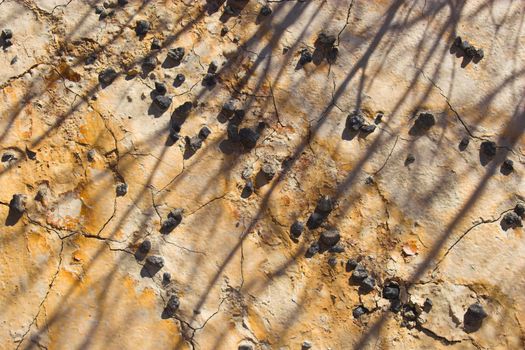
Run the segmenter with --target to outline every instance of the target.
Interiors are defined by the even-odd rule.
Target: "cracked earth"
[[[0,212],[2,216],[0,236],[0,349],[309,349],[525,349],[525,236],[516,205],[525,204],[525,5],[519,1],[297,0],[293,1],[237,0],[107,0],[1,0],[0,30],[12,30],[11,46],[0,40]],[[458,35],[485,52],[479,63],[460,56],[452,46]],[[306,223],[324,196],[331,198],[331,209],[318,227]],[[468,307],[478,302],[487,315],[475,330],[464,321]],[[231,128],[258,130],[255,147],[243,146]],[[322,233],[333,228],[338,230],[341,240],[328,250],[318,245]],[[172,102],[167,109],[158,110],[156,83],[163,83]],[[348,122],[356,110],[372,132],[351,132]],[[370,290],[355,282],[355,261],[374,281]],[[415,127],[422,113],[432,113],[434,124],[422,131]],[[15,216],[12,199],[15,194],[25,195],[23,213]],[[186,51],[179,63],[170,62],[167,50],[181,47]],[[101,84],[100,72],[111,67],[117,72],[110,84]],[[191,147],[204,126],[211,132],[198,148]],[[136,34],[137,20],[147,20],[151,26],[145,35]],[[321,32],[334,39],[329,50],[319,46]],[[385,288],[394,283],[400,296],[388,300]],[[182,209],[182,220],[166,230],[177,209]],[[486,142],[494,142],[494,154],[488,158],[483,149]],[[296,220],[305,225],[299,236],[291,232]],[[174,296],[179,303],[172,313],[167,306]],[[162,263],[152,270],[152,257],[162,257]],[[235,105],[234,117],[226,114],[229,103]],[[260,14],[264,4],[271,8],[269,16]],[[124,195],[116,190],[122,183],[128,185]],[[160,48],[152,49],[153,39],[159,40]],[[302,65],[305,51],[312,55]]]

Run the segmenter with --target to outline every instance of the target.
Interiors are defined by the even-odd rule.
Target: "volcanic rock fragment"
[[[374,278],[371,276],[367,276],[367,277],[363,279],[360,283],[360,292],[365,293],[367,293],[373,290],[375,286],[376,283]]]
[[[158,62],[157,63],[157,58],[153,56],[147,56],[142,63],[143,70],[147,72],[154,70]]]
[[[358,285],[362,281],[369,276],[369,275],[366,269],[363,265],[359,264],[355,267],[355,268],[352,273],[351,280],[352,283],[357,283]]]
[[[15,213],[22,214],[26,209],[26,196],[22,194],[14,194],[10,202],[9,206],[10,210],[14,211]]]
[[[117,75],[117,73],[113,68],[109,67],[100,72],[98,76],[99,80],[100,83],[104,86],[109,85],[116,79]]]
[[[162,45],[159,39],[158,38],[154,38],[151,43],[150,49],[153,50],[160,50],[162,47]]]
[[[267,5],[263,5],[265,6],[261,7],[260,14],[261,16],[265,16],[266,17],[271,15],[272,13],[272,9]]]
[[[295,221],[291,226],[290,231],[290,233],[292,237],[298,239],[296,238],[300,237],[304,229],[304,225],[303,223],[299,221]]]
[[[513,161],[509,159],[505,159],[501,166],[500,170],[502,174],[507,175],[508,175],[514,171],[514,163]]]
[[[320,243],[326,247],[331,247],[338,243],[340,239],[340,234],[338,230],[336,229],[331,229],[323,232],[320,237]]]
[[[145,254],[146,254],[151,250],[151,246],[152,246],[150,241],[146,239],[140,245],[138,249],[140,253]]]
[[[173,48],[168,50],[167,55],[168,58],[176,62],[181,62],[184,57],[185,53],[185,49],[183,47],[179,47],[177,48]]]
[[[352,271],[357,267],[358,263],[356,260],[352,259],[348,259],[345,266],[346,271],[348,272]]]
[[[148,256],[150,257],[146,258],[146,264],[151,265],[151,266],[159,269],[163,267],[164,265],[164,260],[162,257],[158,256]]]
[[[173,316],[179,308],[180,304],[179,298],[175,295],[172,295],[169,299],[165,308],[164,313],[168,316]]]
[[[198,137],[203,141],[207,139],[207,138],[211,133],[210,129],[206,126],[203,126],[199,132]]]
[[[393,282],[389,282],[384,286],[383,291],[383,298],[391,300],[394,300],[399,299],[400,291],[399,285],[397,283]]]
[[[144,20],[138,20],[136,24],[135,31],[138,36],[143,36],[147,34],[150,29],[150,24],[148,21]]]
[[[356,132],[360,130],[363,125],[364,125],[365,121],[363,117],[360,113],[356,111],[348,116],[346,122],[346,127],[350,130]]]
[[[459,144],[459,149],[461,150],[465,150],[469,144],[470,141],[468,137],[466,136],[462,138]]]
[[[178,87],[184,83],[186,78],[185,79],[185,75],[181,73],[180,73],[178,74],[177,74],[174,80],[174,86],[177,87]]]
[[[464,315],[464,320],[463,320],[466,331],[475,331],[481,327],[483,321],[488,315],[484,309],[483,309],[482,305],[478,303],[473,303],[475,304],[470,305]]]
[[[360,305],[355,308],[354,309],[352,312],[353,317],[356,319],[360,318],[363,315],[369,312],[369,310],[365,307],[361,305]]]
[[[243,128],[239,130],[239,139],[241,143],[246,150],[250,150],[254,148],[255,148],[258,138],[259,138],[259,134],[250,128]]]
[[[515,205],[514,211],[518,216],[523,217],[525,213],[525,205],[519,203]]]
[[[501,225],[502,229],[506,231],[510,228],[515,228],[520,227],[522,226],[522,222],[520,217],[516,212],[512,211],[513,212],[509,212],[504,215],[501,221]]]
[[[155,84],[155,92],[159,94],[160,95],[164,95],[168,92],[167,91],[166,85],[160,82],[156,81]]]
[[[125,196],[127,193],[128,189],[128,185],[125,183],[118,183],[116,187],[116,192],[117,196]]]
[[[161,229],[161,233],[166,234],[170,233],[174,229],[182,222],[183,216],[182,218],[183,210],[184,209],[178,208],[173,210],[168,214],[168,215],[166,220],[162,223]]]
[[[298,63],[302,66],[308,63],[312,62],[313,58],[312,54],[309,50],[305,48],[300,51],[300,57]]]
[[[159,95],[154,97],[154,102],[159,109],[164,111],[168,109],[170,106],[172,102],[172,101],[171,97],[167,96]]]

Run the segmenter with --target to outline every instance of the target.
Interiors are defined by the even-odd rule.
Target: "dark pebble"
[[[258,133],[257,133],[253,130],[249,128],[243,128],[239,130],[239,139],[244,148],[249,150],[254,148],[259,137]]]
[[[216,74],[212,73],[207,73],[203,79],[203,84],[208,87],[212,87],[216,85],[217,81],[216,78]]]
[[[116,78],[117,77],[117,73],[113,68],[109,67],[100,72],[98,76],[100,84],[110,85]]]
[[[230,30],[226,27],[222,27],[221,32],[221,36],[225,36],[229,31]]]
[[[320,227],[326,218],[326,217],[327,216],[317,212],[315,212],[311,214],[307,221],[307,224],[306,224],[308,228],[313,229]]]
[[[469,137],[466,136],[462,138],[459,144],[459,148],[462,150],[466,149],[469,144],[470,141]]]
[[[160,40],[158,38],[154,38],[151,43],[151,50],[160,50],[162,47]]]
[[[180,73],[178,74],[177,74],[174,80],[174,85],[177,87],[183,84],[185,80],[185,75],[181,73]]]
[[[179,221],[178,221],[173,218],[168,217],[167,219],[163,221],[161,228],[161,232],[165,234],[167,234],[171,232],[179,223]]]
[[[509,174],[509,173],[513,172],[514,168],[513,165],[514,165],[513,161],[509,159],[505,159],[501,166],[501,172],[505,174]]]
[[[312,62],[313,58],[312,53],[307,49],[302,49],[300,52],[299,64],[302,65]]]
[[[483,154],[488,157],[491,158],[495,156],[497,150],[496,143],[492,141],[485,141],[481,143],[480,149]]]
[[[296,238],[300,237],[304,229],[304,225],[303,223],[299,221],[295,221],[291,226],[290,231],[291,236],[295,238]]]
[[[519,203],[515,205],[514,211],[518,216],[523,217],[525,213],[525,205]]]
[[[395,300],[399,299],[400,291],[399,285],[398,284],[393,282],[389,282],[384,286],[383,291],[383,298],[391,300]]]
[[[4,162],[8,162],[12,160],[15,160],[16,159],[14,155],[10,153],[4,153],[1,158],[1,161]]]
[[[117,196],[125,196],[127,193],[128,189],[128,185],[125,183],[118,183],[116,187],[116,192]]]
[[[363,292],[367,293],[373,290],[375,286],[376,283],[374,278],[372,276],[368,276],[360,282],[360,290]]]
[[[353,270],[357,267],[358,263],[356,260],[352,259],[348,259],[345,266],[347,272],[349,272]]]
[[[260,11],[260,15],[263,16],[270,16],[272,13],[272,9],[267,5],[266,5],[262,7]]]
[[[470,327],[478,328],[480,327],[482,322],[488,315],[483,308],[479,303],[475,303],[471,305],[470,305],[466,312],[464,316],[464,322],[465,326]]]
[[[26,199],[25,195],[21,194],[14,194],[11,200],[9,205],[10,209],[21,214],[26,210],[25,205]]]
[[[3,29],[0,36],[4,41],[10,39],[12,39],[13,35],[13,33],[11,29]]]
[[[96,152],[94,149],[92,149],[87,152],[87,160],[91,162],[95,160]]]
[[[211,133],[210,129],[208,127],[204,126],[204,128],[203,126],[199,132],[198,136],[201,140],[205,140]]]
[[[240,140],[238,126],[237,124],[229,123],[227,127],[227,131],[228,139],[232,141],[233,142],[237,142]]]
[[[211,61],[208,67],[208,72],[211,73],[216,73],[218,69],[218,66],[216,62],[215,61]]]
[[[415,127],[422,130],[427,130],[434,126],[436,121],[434,115],[430,113],[420,113],[418,117],[415,122]]]
[[[352,312],[354,318],[357,319],[361,316],[367,313],[368,313],[369,310],[363,306],[361,305],[360,305],[355,308],[354,309]]]
[[[306,255],[307,257],[311,257],[318,253],[320,248],[318,243],[316,242],[315,242],[311,244],[307,250]]]
[[[360,282],[362,281],[369,276],[367,271],[365,267],[363,265],[359,264],[357,264],[357,265],[353,271],[351,277],[352,281],[356,282]]]
[[[163,275],[163,281],[162,279],[163,284],[167,284],[170,283],[171,279],[171,274],[168,272],[164,272]]]
[[[160,95],[158,97],[157,95],[154,99],[155,104],[162,110],[167,110],[170,106],[172,102],[172,101],[171,97]]]
[[[366,133],[371,133],[375,131],[376,127],[376,125],[370,124],[366,124],[368,125],[363,125],[360,129],[361,132]]]
[[[407,165],[411,164],[415,162],[415,156],[413,154],[409,154],[406,159],[405,161],[405,165]]]
[[[329,252],[334,253],[343,253],[345,250],[345,248],[341,245],[339,243],[334,246],[329,248]]]
[[[327,196],[322,196],[318,201],[316,206],[315,211],[319,213],[326,214],[330,213],[333,210],[334,206],[334,201],[331,197]]]
[[[143,254],[147,254],[151,249],[152,245],[150,241],[148,240],[144,240],[140,245],[138,249],[139,249],[139,253],[140,252]]]
[[[174,61],[179,62],[182,60],[185,54],[185,50],[183,47],[179,47],[177,48],[173,48],[168,50],[167,54],[167,58],[168,57]]]
[[[328,260],[328,262],[329,266],[334,267],[337,265],[337,258],[333,257],[330,257]]]
[[[162,257],[158,256],[148,256],[146,259],[146,264],[155,267],[159,269],[163,267],[164,265],[164,260]]]
[[[359,113],[358,112],[354,112],[353,114],[348,115],[346,122],[346,127],[352,131],[356,131],[355,132],[359,131],[364,124],[364,120],[363,116]]]
[[[150,24],[148,21],[144,20],[141,20],[137,21],[135,29],[136,34],[140,36],[146,35],[150,29]]]
[[[186,141],[188,145],[189,148],[194,152],[195,152],[201,148],[202,146],[202,139],[197,136],[192,136],[194,137],[186,137]]]
[[[155,69],[156,65],[157,65],[157,61],[156,57],[152,56],[149,56],[145,58],[142,64],[142,67],[146,70],[150,71],[154,69]]]
[[[269,164],[264,164],[261,169],[261,171],[267,181],[268,181],[272,180],[275,175],[275,171],[273,167]]]
[[[180,208],[175,208],[177,209],[174,209],[168,213],[167,217],[175,220],[179,223],[182,222],[184,209]]]
[[[427,297],[423,305],[423,311],[427,313],[431,311],[433,304],[433,302],[428,298]]]
[[[165,310],[169,315],[173,315],[178,309],[180,305],[180,303],[179,299],[176,295],[172,295],[168,301],[166,306]]]
[[[328,247],[331,247],[335,245],[339,242],[340,238],[340,234],[338,230],[336,229],[330,229],[332,230],[327,230],[322,233],[320,237],[320,242],[324,245]]]
[[[253,349],[252,345],[246,344],[242,344],[244,345],[239,345],[238,350],[253,350]]]
[[[158,94],[163,95],[165,95],[167,93],[167,89],[165,84],[157,81],[156,83],[155,81],[155,90]]]
[[[118,5],[120,6],[124,6],[128,4],[129,2],[129,0],[118,0]]]
[[[505,214],[502,219],[502,226],[505,230],[509,228],[512,228],[521,227],[522,225],[521,219],[516,212],[512,211]]]

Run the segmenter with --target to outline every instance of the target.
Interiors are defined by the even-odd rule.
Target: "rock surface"
[[[0,49],[0,212],[4,225],[0,235],[0,349],[299,349],[307,344],[313,349],[525,349],[525,236],[519,207],[525,203],[525,65],[524,4],[520,1],[406,1],[314,0],[304,1],[184,0],[178,1],[0,0],[0,30],[11,30],[10,44]],[[160,231],[175,209],[185,212],[167,235]],[[338,232],[336,250],[319,243],[322,232]],[[475,56],[456,53],[458,35],[477,50]],[[15,194],[24,196],[24,210],[13,213],[10,203]],[[463,324],[470,306],[481,321],[474,327]],[[185,140],[196,137],[203,141],[197,152],[189,152]],[[366,288],[349,277],[366,271]],[[294,222],[306,223],[299,233],[290,234]],[[137,22],[148,23],[148,29],[136,33]],[[313,213],[319,216],[314,225],[307,224]],[[512,212],[512,226],[502,219]],[[320,204],[320,198],[330,198],[330,205]],[[251,183],[249,197],[241,193]],[[127,184],[126,193],[115,188]]]

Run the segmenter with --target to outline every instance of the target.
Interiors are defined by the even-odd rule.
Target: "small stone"
[[[163,95],[164,95],[168,92],[167,91],[166,85],[160,82],[156,81],[155,84],[155,90],[158,94]]]
[[[316,242],[315,242],[311,244],[307,250],[308,251],[306,253],[307,257],[311,257],[319,252],[319,244]]]
[[[223,104],[221,111],[225,116],[229,117],[233,115],[233,114],[237,109],[237,100],[234,99],[230,99],[230,100]]]
[[[313,58],[312,53],[307,49],[302,49],[300,52],[299,64],[301,65],[301,66],[306,64],[312,62]]]
[[[158,256],[148,256],[146,259],[146,264],[154,267],[160,269],[164,266],[164,260],[162,257]]]
[[[459,36],[457,36],[454,41],[453,46],[460,48],[462,43],[462,38]]]
[[[186,137],[186,141],[188,145],[189,148],[194,152],[195,152],[201,148],[202,146],[202,139],[197,136],[192,136],[194,137]]]
[[[151,50],[160,50],[162,47],[162,45],[159,39],[158,38],[154,38],[151,43]]]
[[[241,344],[243,345],[239,345],[238,350],[253,350],[253,349],[252,345],[248,344]]]
[[[221,36],[225,36],[229,31],[230,30],[226,27],[222,27],[221,31],[220,35],[221,33]]]
[[[307,227],[311,229],[319,228],[326,218],[326,215],[321,214],[317,212],[313,212],[308,219],[307,223]]]
[[[329,252],[334,253],[343,253],[345,250],[345,248],[339,243],[334,246],[329,248]]]
[[[481,304],[477,303],[473,303],[475,304],[470,305],[466,312],[464,316],[464,322],[465,326],[470,327],[474,327],[478,328],[481,324],[482,322],[488,315],[483,308]]]
[[[179,116],[188,116],[191,111],[193,107],[193,103],[191,101],[187,101],[182,104],[178,106],[175,110],[175,114]]]
[[[26,151],[25,149],[27,157],[32,160],[35,160],[36,158],[37,153],[27,148],[27,145],[26,147]]]
[[[420,113],[414,124],[415,127],[421,130],[429,130],[436,123],[434,115],[430,113]]]
[[[10,209],[20,214],[22,214],[27,209],[25,208],[26,202],[26,196],[22,194],[14,194],[11,200],[9,205]]]
[[[363,292],[367,293],[373,290],[375,286],[375,280],[372,276],[368,276],[362,280],[360,284],[360,287]]]
[[[356,260],[352,259],[348,259],[345,266],[346,271],[349,272],[353,270],[358,266],[358,262]]]
[[[376,127],[376,125],[370,124],[365,124],[367,125],[363,125],[360,129],[361,132],[366,133],[371,133],[375,131]]]
[[[374,184],[374,180],[372,176],[368,176],[365,180],[365,184],[367,185],[371,185]]]
[[[515,205],[514,211],[518,216],[523,217],[525,213],[525,205],[520,203],[519,203]]]
[[[521,219],[516,212],[512,211],[505,214],[502,219],[502,225],[504,229],[520,227],[522,226]]]
[[[303,341],[302,346],[302,350],[307,350],[312,348],[312,346],[311,342],[307,341]]]
[[[100,84],[108,85],[112,83],[116,78],[117,77],[117,73],[113,68],[109,67],[100,72],[98,76]]]
[[[415,162],[415,156],[412,154],[408,154],[406,159],[405,161],[405,165],[407,165],[411,164]]]
[[[384,115],[383,113],[377,113],[377,114],[374,121],[375,124],[380,124],[382,121],[382,117],[383,119]]]
[[[478,61],[479,61],[484,58],[484,51],[480,48],[479,50],[478,48],[474,54],[474,58]]]
[[[88,161],[93,162],[95,160],[96,152],[94,149],[92,149],[87,152],[87,157]]]
[[[513,172],[514,168],[513,165],[514,165],[513,161],[509,159],[505,159],[501,166],[501,170],[504,174],[508,174],[512,172]]]
[[[166,306],[165,310],[168,314],[173,315],[178,309],[180,305],[180,303],[179,299],[176,295],[172,295],[169,299]]]
[[[172,101],[171,97],[160,95],[159,95],[154,98],[154,100],[155,104],[162,110],[167,110],[170,106],[172,102]]]
[[[383,291],[383,298],[391,300],[395,300],[399,299],[400,289],[398,284],[393,282],[389,282],[384,286]]]
[[[145,58],[142,64],[143,69],[149,71],[154,70],[157,64],[157,60],[156,57],[152,56],[149,56]]]
[[[178,74],[177,74],[174,80],[174,85],[177,87],[181,85],[185,82],[185,75],[181,73],[180,73]]]
[[[304,225],[303,223],[299,221],[295,221],[291,226],[290,231],[291,236],[295,238],[296,238],[300,237],[304,229]]]
[[[104,7],[102,6],[96,6],[95,8],[95,12],[96,14],[100,14],[104,11]]]
[[[211,73],[216,73],[218,69],[218,65],[215,61],[211,61],[208,67],[208,72]]]
[[[470,45],[469,46],[465,48],[465,55],[470,58],[475,58],[477,51],[474,46]]]
[[[169,272],[165,272],[163,273],[163,277],[162,281],[164,285],[165,283],[165,285],[170,283],[171,279],[171,274]]]
[[[328,262],[329,266],[334,267],[337,265],[337,258],[333,257],[330,257],[328,260]]]
[[[229,123],[227,127],[227,131],[228,139],[232,141],[233,142],[239,142],[240,140],[239,132],[237,124]]]
[[[466,136],[462,138],[459,144],[459,148],[463,150],[463,149],[467,149],[465,148],[469,145],[470,139]]]
[[[331,197],[327,196],[323,196],[318,200],[315,211],[319,213],[327,214],[331,212],[333,210],[334,206],[334,201]]]
[[[261,171],[267,181],[268,181],[272,180],[275,175],[275,171],[273,167],[269,164],[264,164],[261,169]]]
[[[361,318],[359,317],[369,312],[369,310],[363,306],[361,305],[359,305],[352,311],[353,317],[356,319]]]
[[[488,157],[491,158],[495,156],[497,150],[496,143],[492,141],[485,141],[481,143],[480,149],[483,154]]]
[[[247,198],[252,195],[255,189],[254,186],[253,182],[250,180],[248,180],[245,185],[243,189],[243,197]]]
[[[340,234],[338,230],[336,229],[330,229],[332,230],[327,230],[322,233],[320,237],[320,242],[326,246],[331,247],[338,243],[340,239]]]
[[[263,16],[270,16],[272,13],[272,9],[267,5],[266,5],[262,7],[260,11],[260,15]]]
[[[150,29],[150,24],[148,21],[144,20],[141,20],[137,21],[135,29],[136,34],[140,36],[146,35]]]
[[[161,228],[161,232],[165,234],[167,234],[171,232],[180,222],[173,218],[169,217],[164,221],[163,222]]]
[[[352,273],[352,275],[351,277],[353,282],[360,282],[362,281],[369,276],[367,271],[365,267],[362,265],[361,264],[357,264],[357,265]]]
[[[124,6],[128,4],[129,2],[129,0],[118,0],[118,5],[120,6]]]
[[[201,140],[205,140],[211,133],[210,129],[208,127],[204,126],[204,128],[203,126],[199,132],[198,136]]]
[[[14,65],[18,60],[18,56],[16,55],[15,55],[10,62],[10,65]]]
[[[177,48],[169,49],[166,56],[174,61],[178,62],[182,61],[183,58],[185,54],[185,50],[183,47],[179,47]]]
[[[5,41],[7,39],[12,39],[13,35],[13,33],[11,29],[3,29],[0,36]]]
[[[128,185],[125,183],[118,183],[116,187],[116,192],[117,196],[125,196],[127,193],[128,189]]]
[[[216,75],[213,73],[207,73],[203,79],[203,84],[208,87],[212,87],[216,85],[217,81],[216,80]]]
[[[17,158],[11,153],[7,153],[7,152],[2,155],[1,160],[3,162],[8,162],[12,160],[14,160]]]
[[[249,128],[243,128],[239,130],[239,139],[244,148],[249,150],[254,148],[259,137],[258,133]]]
[[[169,219],[173,219],[177,221],[178,223],[182,222],[184,209],[180,208],[177,208],[170,211],[167,216]]]
[[[423,310],[427,313],[431,311],[433,304],[433,302],[428,298],[427,297],[423,305]]]
[[[358,112],[354,112],[353,114],[348,115],[346,122],[346,127],[352,131],[356,132],[359,131],[364,124],[364,119],[362,115]]]
[[[316,41],[316,44],[324,48],[330,48],[334,46],[336,39],[337,38],[333,35],[328,35],[324,33],[320,33]]]
[[[140,253],[145,254],[147,254],[151,249],[152,245],[150,241],[146,239],[140,244],[139,249],[138,247]]]

